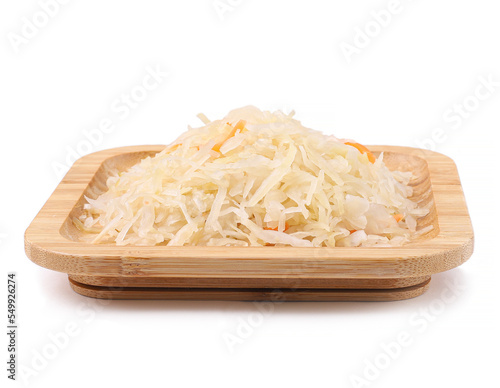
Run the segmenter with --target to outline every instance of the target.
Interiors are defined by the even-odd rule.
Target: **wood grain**
[[[79,283],[97,286],[112,287],[138,287],[161,288],[278,288],[339,289],[377,289],[402,288],[420,284],[430,279],[429,276],[394,279],[342,279],[300,278],[292,278],[284,277],[279,279],[273,278],[259,278],[255,279],[242,277],[238,278],[192,277],[193,276],[179,277],[146,277],[128,276],[114,277],[92,276],[70,275],[69,278]]]
[[[358,290],[354,289],[299,289],[243,288],[239,289],[227,288],[157,288],[131,287],[115,288],[94,286],[78,283],[70,278],[70,285],[75,292],[88,297],[103,299],[148,300],[214,300],[237,301],[269,301],[277,303],[286,302],[308,302],[373,301],[395,301],[413,298],[422,295],[429,287],[430,279],[420,284],[405,288],[389,289]]]
[[[309,248],[275,247],[168,247],[164,246],[144,247],[132,246],[120,247],[109,244],[93,245],[80,241],[81,233],[70,220],[81,213],[85,195],[94,198],[106,190],[106,180],[113,172],[125,170],[146,156],[150,156],[162,150],[165,146],[135,146],[107,150],[87,155],[76,162],[30,225],[25,234],[25,247],[28,258],[40,266],[69,274],[72,278],[90,286],[105,287],[117,282],[149,288],[187,287],[196,288],[247,288],[290,287],[286,284],[296,284],[305,289],[341,288],[352,289],[400,288],[414,285],[436,273],[451,269],[464,263],[472,254],[474,241],[473,231],[456,166],[450,158],[435,152],[405,147],[383,146],[370,146],[374,153],[384,152],[384,159],[391,170],[413,171],[414,200],[431,207],[431,213],[419,221],[419,229],[433,224],[433,231],[402,247],[392,248]]]

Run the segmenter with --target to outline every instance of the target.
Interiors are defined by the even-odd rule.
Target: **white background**
[[[496,1],[402,0],[388,19],[388,1],[292,1],[234,0],[212,1],[72,1],[51,10],[48,18],[37,1],[1,2],[0,23],[4,38],[0,46],[1,209],[0,224],[2,288],[6,294],[6,273],[16,271],[18,280],[18,362],[28,370],[19,368],[17,384],[38,387],[58,386],[281,387],[350,387],[493,386],[498,379],[499,314],[498,291],[498,146],[500,87],[500,7]],[[203,112],[211,119],[223,117],[230,109],[249,104],[265,109],[295,109],[297,118],[307,126],[342,137],[354,138],[363,143],[434,147],[456,160],[476,233],[476,249],[472,259],[460,268],[434,276],[428,293],[418,299],[391,303],[291,303],[275,305],[272,312],[259,313],[259,305],[241,302],[115,301],[105,304],[77,295],[69,287],[66,276],[38,267],[27,259],[23,250],[23,232],[61,179],[54,169],[87,145],[85,133],[97,127],[102,119],[112,119],[115,129],[94,142],[86,152],[126,145],[169,143],[190,125],[197,125],[196,113]],[[141,83],[149,66],[169,73],[125,119],[111,106]],[[366,377],[366,362],[385,361],[383,344],[390,344],[406,331],[411,340],[380,373],[372,372],[370,384],[352,384],[352,376]],[[225,338],[246,326],[245,339],[230,348]],[[356,42],[360,48],[348,58],[341,49]],[[495,84],[488,95],[479,84],[488,78]],[[452,289],[458,297],[444,303],[442,295]],[[460,117],[452,111],[465,103],[468,108]],[[7,358],[6,342],[3,338],[0,361]],[[74,329],[69,339],[62,341],[67,326]],[[363,40],[359,33],[367,28],[372,36]],[[372,12],[385,15],[383,27]],[[2,387],[8,374],[2,366]],[[39,27],[26,27],[34,18]]]

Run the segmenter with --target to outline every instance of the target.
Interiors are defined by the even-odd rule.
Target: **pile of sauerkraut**
[[[178,246],[187,245],[220,246],[370,247],[400,246],[425,229],[417,232],[417,219],[429,213],[411,200],[410,173],[389,170],[384,163],[382,154],[377,158],[367,149],[359,144],[340,140],[303,126],[288,113],[263,111],[249,106],[231,111],[223,120],[209,121],[204,115],[198,115],[205,125],[199,128],[191,128],[154,157],[147,157],[134,166],[109,178],[107,182],[108,191],[95,198],[85,198],[84,213],[74,221],[92,243],[115,243],[119,245],[157,245]]]

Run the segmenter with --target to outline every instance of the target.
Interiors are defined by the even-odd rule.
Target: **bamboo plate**
[[[418,221],[418,229],[433,225],[433,230],[402,247],[380,248],[210,247],[185,246],[181,247],[156,246],[152,247],[127,246],[121,247],[109,244],[94,245],[80,241],[82,234],[70,221],[83,212],[84,196],[94,198],[106,190],[106,179],[115,172],[125,170],[146,156],[151,156],[162,150],[165,146],[132,146],[112,149],[94,153],[78,159],[25,232],[25,248],[27,256],[34,262],[43,267],[68,274],[71,287],[77,292],[88,297],[121,299],[264,300],[311,301],[387,301],[414,298],[427,290],[432,275],[461,265],[472,255],[474,240],[473,231],[456,166],[450,158],[435,152],[406,147],[384,146],[370,146],[374,154],[384,151],[384,159],[390,170],[413,171],[413,199],[431,208],[430,214]]]

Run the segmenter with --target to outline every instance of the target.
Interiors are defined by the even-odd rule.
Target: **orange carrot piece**
[[[220,152],[220,149],[223,144],[229,139],[234,136],[238,130],[242,131],[246,125],[246,121],[244,120],[240,120],[232,129],[224,140],[214,145],[215,146],[211,149],[217,152]],[[226,124],[230,125],[229,123]]]
[[[356,230],[350,230],[350,232],[349,230],[350,234],[352,234],[358,231]]]
[[[404,215],[402,214],[396,214],[393,216],[396,221],[397,222],[399,223],[404,217]]]
[[[179,144],[175,144],[171,146],[168,148],[168,152],[171,152],[175,150],[181,146],[183,144],[181,143],[177,143]]]
[[[181,145],[182,147],[182,143],[178,143],[178,144],[173,145],[167,149],[167,152],[172,152],[179,148]],[[189,148],[194,148],[198,150],[198,151],[200,150],[200,146],[192,146]]]
[[[238,121],[234,128],[235,132],[238,130],[240,130],[240,134],[245,128],[246,122],[245,120],[242,120]]]
[[[271,230],[278,231],[278,227],[274,228],[266,227],[262,228],[265,230]],[[286,221],[285,223],[285,227],[284,231],[286,232],[289,228],[289,225]]]
[[[345,144],[353,147],[357,149],[363,154],[367,154],[368,158],[368,159],[372,164],[375,163],[376,159],[372,152],[366,147],[358,143],[346,142]]]

